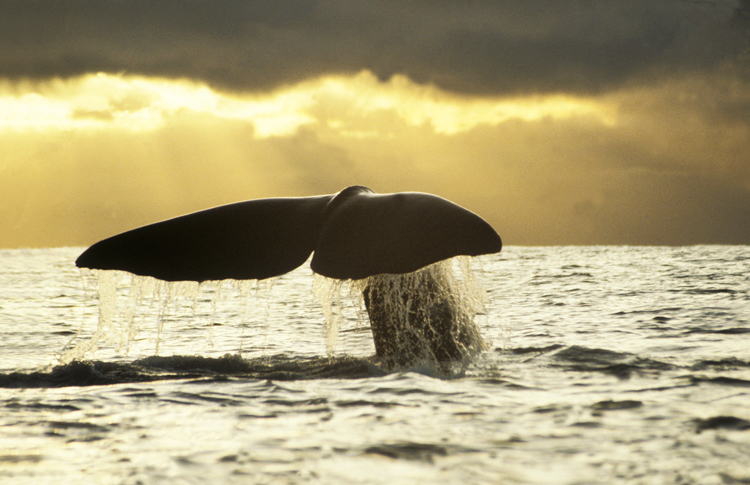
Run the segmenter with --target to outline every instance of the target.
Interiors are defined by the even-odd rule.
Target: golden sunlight
[[[41,83],[0,81],[0,228],[0,247],[84,245],[129,228],[211,206],[254,198],[332,193],[352,184],[367,185],[379,192],[418,191],[437,193],[482,214],[514,244],[668,243],[741,239],[732,215],[745,206],[743,189],[750,178],[746,161],[750,130],[734,118],[718,118],[718,108],[704,102],[704,93],[716,93],[714,86],[665,84],[646,92],[629,90],[590,97],[543,95],[510,98],[457,95],[396,76],[385,82],[365,70],[357,75],[325,76],[264,93],[220,91],[202,82],[122,75],[96,74]],[[743,90],[724,102],[750,99]]]
[[[99,73],[68,80],[57,80],[45,83],[29,84],[18,86],[0,85],[0,130],[52,129],[65,130],[91,130],[114,128],[132,131],[151,131],[163,127],[167,121],[189,113],[210,114],[218,118],[246,120],[254,124],[256,137],[280,136],[292,134],[301,125],[315,121],[301,112],[310,103],[292,93],[283,92],[275,95],[246,99],[217,92],[202,83]]]
[[[593,100],[557,95],[520,98],[470,98],[447,93],[432,86],[419,85],[402,76],[394,76],[389,82],[381,82],[370,72],[364,71],[354,76],[327,76],[268,93],[251,95],[221,92],[199,82],[98,73],[67,80],[55,80],[42,83],[0,84],[0,131],[51,130],[96,130],[113,128],[137,132],[158,130],[171,120],[187,115],[208,114],[218,119],[245,121],[252,124],[256,139],[293,135],[303,125],[320,123],[344,136],[361,137],[378,137],[378,131],[354,129],[345,118],[396,116],[411,126],[429,125],[438,134],[451,135],[468,131],[480,125],[496,125],[512,119],[535,121],[545,118],[564,119],[575,117],[592,117],[605,126],[615,124],[615,112],[611,107]]]

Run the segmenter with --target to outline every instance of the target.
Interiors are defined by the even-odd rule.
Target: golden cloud
[[[0,162],[2,246],[82,245],[131,227],[213,205],[258,197],[328,194],[352,184],[365,184],[380,192],[418,190],[436,193],[461,203],[490,220],[509,244],[678,243],[750,241],[750,174],[746,158],[750,145],[750,89],[728,78],[673,78],[657,86],[627,88],[599,95],[470,96],[451,93],[398,76],[382,82],[367,70],[354,75],[328,75],[262,93],[220,91],[200,82],[126,75],[92,74],[66,80],[0,83]]]

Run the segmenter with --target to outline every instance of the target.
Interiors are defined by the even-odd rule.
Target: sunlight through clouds
[[[20,0],[0,2],[0,229],[0,247],[84,244],[142,224],[215,205],[254,198],[330,194],[354,184],[370,186],[375,192],[421,191],[439,194],[481,214],[499,230],[508,244],[659,244],[748,243],[750,234],[750,0],[590,2],[373,2],[193,1]]]
[[[389,82],[381,82],[370,72],[365,71],[353,76],[326,76],[265,94],[246,95],[221,92],[197,82],[98,73],[64,81],[58,80],[32,85],[0,86],[0,130],[90,130],[113,128],[135,131],[157,130],[170,120],[188,113],[208,114],[219,119],[244,121],[253,124],[255,137],[259,139],[291,135],[304,125],[322,123],[346,136],[365,138],[378,136],[378,131],[357,129],[338,112],[334,117],[322,120],[313,115],[314,108],[333,103],[360,117],[377,117],[390,111],[410,126],[430,125],[437,134],[452,135],[468,131],[480,125],[496,125],[512,119],[535,121],[545,118],[564,119],[579,116],[591,117],[608,126],[615,123],[614,111],[609,107],[588,99],[556,95],[509,99],[464,97],[444,92],[434,87],[417,85],[403,76],[394,76]]]
[[[496,96],[457,94],[398,75],[384,81],[367,70],[351,75],[326,75],[267,91],[223,91],[201,81],[102,73],[47,81],[0,81],[0,182],[6,182],[0,194],[0,244],[10,247],[30,245],[88,244],[107,235],[153,221],[220,204],[261,197],[314,195],[334,192],[353,184],[367,185],[380,192],[419,191],[438,193],[484,215],[516,244],[688,243],[745,240],[748,226],[732,222],[749,216],[747,148],[750,144],[750,129],[742,116],[750,91],[717,75],[714,79],[685,77],[665,80],[662,84],[589,95],[539,93],[526,96]]]
[[[9,90],[9,86],[0,86],[0,130],[45,130],[43,129],[76,130],[115,128],[133,131],[152,131],[163,127],[168,120],[189,112],[207,114],[223,119],[245,120],[254,124],[256,138],[290,135],[301,126],[315,121],[302,112],[310,103],[309,96],[300,96],[293,93],[283,93],[274,96],[243,99],[216,92],[202,83],[99,73],[65,81],[57,80],[32,86],[24,85]]]
[[[352,78],[328,78],[323,81],[324,91],[339,96],[367,113],[393,110],[406,122],[413,126],[430,124],[436,133],[450,135],[469,131],[480,125],[494,126],[509,120],[536,121],[544,118],[563,119],[579,116],[592,116],[603,124],[611,125],[615,124],[615,113],[612,108],[590,99],[558,95],[539,95],[512,98],[463,96],[448,93],[433,86],[418,85],[402,75],[396,75],[386,83],[379,82],[372,73],[365,71]]]
[[[35,93],[28,93],[18,96],[11,96],[5,95],[0,98],[0,130],[40,130],[71,125],[72,115],[69,104],[63,101],[51,99]]]

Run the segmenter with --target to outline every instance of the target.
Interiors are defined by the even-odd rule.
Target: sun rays
[[[0,131],[99,130],[154,131],[182,117],[201,115],[223,120],[235,120],[252,124],[255,138],[290,136],[307,124],[322,124],[347,136],[377,135],[376,131],[355,126],[357,119],[367,119],[382,126],[384,118],[396,117],[411,126],[429,125],[437,134],[451,135],[468,131],[480,125],[494,126],[510,120],[537,121],[544,118],[563,119],[579,116],[593,117],[603,124],[614,124],[615,118],[612,107],[591,99],[557,95],[511,98],[458,96],[431,86],[419,85],[400,75],[383,83],[367,70],[352,76],[325,76],[266,93],[254,94],[219,91],[201,82],[98,73],[65,80],[32,83],[0,84]]]

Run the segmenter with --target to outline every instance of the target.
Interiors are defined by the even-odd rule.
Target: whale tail
[[[499,252],[502,246],[501,239],[490,225],[474,213],[438,196],[421,193],[376,194],[365,187],[354,186],[334,195],[297,198],[276,198],[252,200],[217,207],[144,226],[105,239],[89,247],[75,262],[78,267],[106,270],[122,270],[167,281],[198,281],[230,279],[263,279],[284,274],[303,264],[314,251],[311,268],[323,276],[339,279],[360,279],[379,274],[404,274],[457,255],[474,256]]]
[[[313,254],[311,268],[320,275],[341,280],[368,280],[363,293],[378,356],[394,363],[406,365],[424,357],[439,361],[458,361],[483,345],[473,321],[474,311],[461,306],[460,298],[441,287],[442,273],[418,270],[459,255],[476,256],[501,251],[502,242],[495,230],[477,215],[443,198],[425,193],[376,194],[365,187],[353,186],[335,195],[300,198],[259,199],[222,206],[141,227],[103,240],[91,246],[76,261],[77,266],[105,270],[122,270],[167,281],[196,281],[232,279],[263,279],[284,274],[300,266]]]

